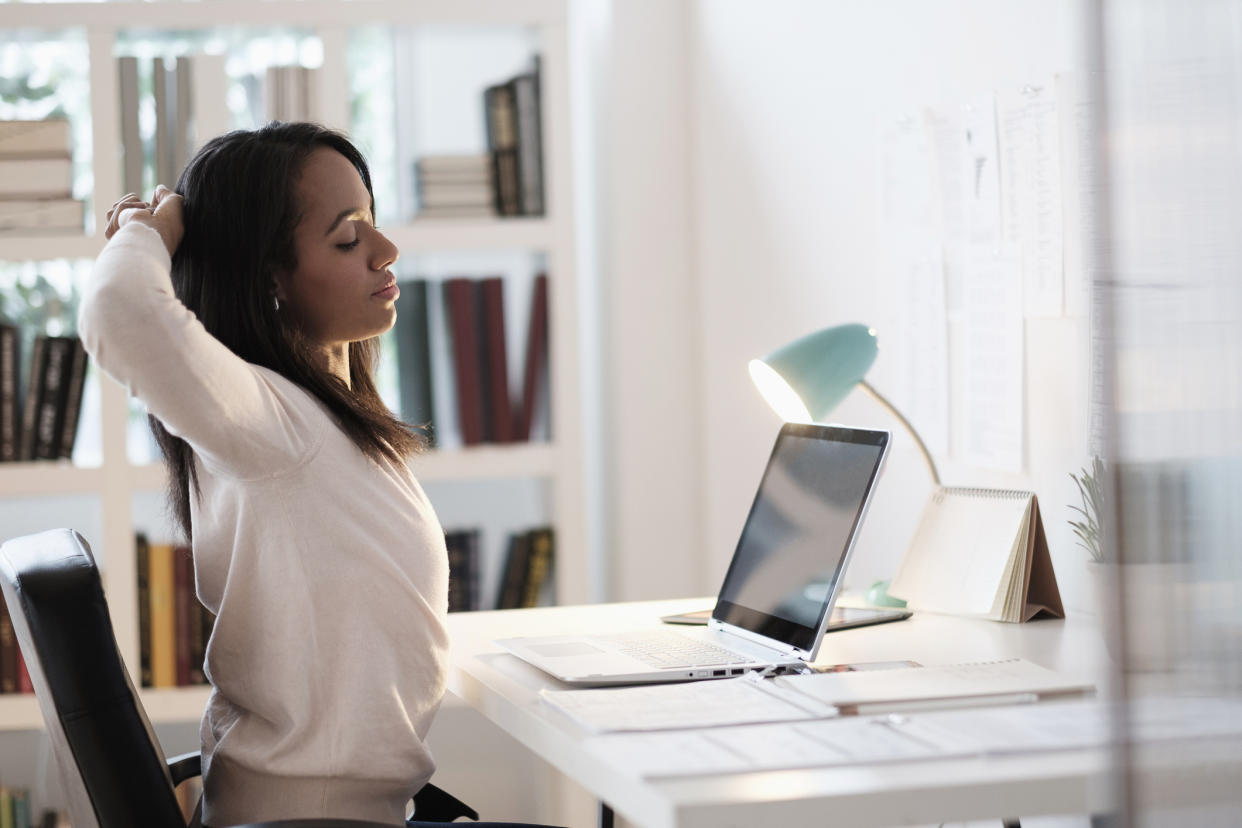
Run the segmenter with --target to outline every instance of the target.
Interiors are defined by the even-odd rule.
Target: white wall
[[[829,324],[861,320],[877,328],[882,351],[869,377],[879,389],[897,393],[893,351],[883,344],[902,335],[878,274],[885,239],[880,238],[879,136],[886,125],[929,106],[956,106],[996,89],[1015,89],[1079,67],[1078,7],[1072,0],[993,3],[986,0],[889,0],[873,3],[797,1],[758,4],[732,0],[700,0],[694,4],[690,48],[694,234],[702,361],[698,378],[704,408],[703,465],[709,581],[724,569],[778,423],[750,386],[744,364],[798,335]],[[1083,557],[1065,526],[1066,504],[1074,500],[1068,472],[1079,470],[1086,454],[1086,319],[1062,318],[1027,321],[1027,472],[1013,476],[960,465],[951,457],[936,458],[948,484],[1031,487],[1040,495],[1056,569],[1068,601],[1076,604]],[[850,587],[864,588],[872,578],[888,578],[901,557],[928,488],[928,478],[910,441],[898,432],[887,472],[857,549]],[[833,415],[842,422],[900,428],[857,391]],[[951,411],[961,411],[960,374],[960,331],[950,328]]]
[[[831,324],[862,320],[878,330],[882,351],[869,377],[881,391],[898,394],[891,344],[902,335],[878,274],[881,253],[878,137],[886,124],[930,106],[956,106],[996,89],[1013,88],[1082,66],[1078,1],[993,3],[986,0],[891,0],[869,3],[816,0],[687,0],[676,3],[615,3],[608,156],[614,168],[601,195],[611,218],[600,225],[608,341],[604,372],[612,395],[614,457],[610,477],[614,597],[632,598],[691,592],[711,594],[718,587],[779,423],[750,385],[745,363],[804,333]],[[1080,469],[1087,455],[1087,321],[1083,317],[1027,320],[1026,333],[1027,470],[1017,475],[964,466],[951,455],[936,458],[948,484],[1029,487],[1039,494],[1056,569],[1067,605],[1084,605],[1083,560],[1065,521],[1076,494],[1068,473]],[[893,454],[856,553],[848,587],[858,589],[891,575],[912,533],[930,481],[906,435],[895,432]],[[833,413],[834,420],[860,425],[901,428],[858,391]],[[950,363],[961,364],[961,330],[950,325]],[[951,372],[951,408],[961,413],[960,372]],[[698,509],[697,529],[679,528],[680,514]],[[678,449],[690,426],[698,448]],[[689,250],[677,244],[686,226]],[[695,554],[679,544],[698,543]]]

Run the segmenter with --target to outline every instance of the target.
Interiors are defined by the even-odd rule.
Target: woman
[[[149,202],[127,194],[109,212],[105,246],[82,301],[79,329],[87,349],[100,366],[145,403],[170,470],[171,510],[192,545],[198,597],[217,616],[204,667],[213,689],[202,723],[203,823],[218,826],[294,817],[354,818],[402,825],[410,797],[431,778],[435,765],[424,741],[445,688],[448,567],[443,531],[407,460],[425,444],[420,432],[396,419],[381,402],[371,377],[377,338],[395,323],[397,248],[376,228],[368,165],[345,137],[315,125],[274,123],[257,131],[228,133],[207,143],[182,173],[175,193],[159,186]]]

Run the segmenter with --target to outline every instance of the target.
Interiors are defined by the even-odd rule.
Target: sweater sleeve
[[[201,458],[222,473],[248,478],[274,475],[302,461],[319,441],[305,415],[305,400],[300,407],[289,395],[298,391],[273,380],[279,376],[244,361],[211,334],[174,294],[170,274],[171,262],[160,236],[155,230],[134,221],[117,232],[99,255],[81,301],[77,328],[88,353],[104,371],[130,390],[171,433],[187,441]]]

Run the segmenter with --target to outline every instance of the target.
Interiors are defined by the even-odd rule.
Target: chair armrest
[[[440,822],[449,823],[463,816],[473,821],[478,821],[479,813],[461,801],[431,783],[427,783],[412,797],[415,808],[414,818],[421,822]]]
[[[201,757],[199,751],[195,751],[168,758],[166,762],[174,787],[187,779],[201,775]]]

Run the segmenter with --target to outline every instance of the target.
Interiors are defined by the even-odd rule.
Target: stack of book
[[[83,202],[72,198],[72,147],[69,121],[63,117],[43,120],[0,120],[0,235],[79,234],[83,232]]]
[[[495,215],[491,156],[487,154],[466,155],[430,155],[421,157],[415,162],[414,173],[419,216],[456,218],[487,217]]]
[[[269,66],[266,71],[266,82],[264,90],[265,109],[268,120],[290,122],[319,120],[319,79],[318,70],[298,65]]]
[[[395,329],[401,416],[407,422],[425,428],[435,445],[447,442],[437,430],[436,413],[437,400],[444,405],[440,417],[456,421],[463,445],[528,442],[544,434],[548,415],[548,279],[543,273],[533,279],[521,370],[521,387],[516,395],[509,387],[509,362],[503,277],[452,277],[438,284],[422,277],[402,282]],[[437,381],[452,387],[436,388]]]
[[[552,571],[554,560],[554,535],[552,527],[542,526],[509,535],[505,564],[502,571],[495,609],[527,608],[553,603],[553,586]]]
[[[554,553],[554,534],[551,527],[541,526],[509,533],[494,608],[499,609],[527,608],[553,603],[552,572]],[[450,612],[477,610],[483,608],[480,594],[482,580],[480,530],[476,528],[448,529],[445,534],[449,565],[449,584],[448,607]]]
[[[22,787],[16,787],[0,784],[0,825],[4,828],[36,828],[33,818],[30,793],[29,789]],[[39,828],[44,824],[49,824],[41,821]],[[51,825],[57,824],[54,820]]]
[[[76,337],[38,335],[34,336],[24,393],[20,393],[20,332],[15,325],[0,323],[0,462],[42,460],[71,458],[75,444],[88,361],[84,348]]]
[[[545,213],[540,92],[540,63],[537,55],[531,70],[484,90],[484,113],[488,147],[492,161],[492,177],[496,212],[502,216],[536,216]]]
[[[214,616],[199,603],[196,596],[192,557],[188,547],[166,543],[151,543],[142,533],[136,537],[136,559],[139,619],[141,682],[144,687],[162,688],[206,684],[203,668],[204,655],[214,622]]]
[[[4,597],[0,593],[0,694],[33,693],[33,688],[28,670],[16,639],[11,617],[8,613]]]

